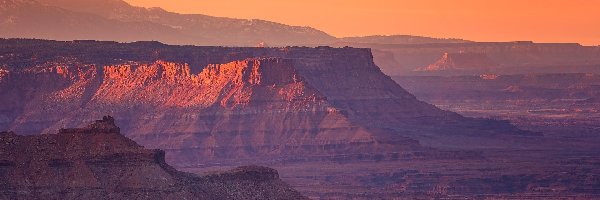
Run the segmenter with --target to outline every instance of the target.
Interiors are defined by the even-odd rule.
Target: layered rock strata
[[[467,118],[420,101],[382,73],[374,63],[370,51],[366,49],[320,47],[316,48],[293,47],[281,48],[240,48],[173,46],[144,42],[126,44],[88,41],[64,42],[29,40],[1,40],[3,64],[12,71],[0,85],[0,91],[5,95],[0,101],[0,128],[31,134],[42,132],[51,133],[64,126],[81,126],[95,118],[107,114],[117,116],[122,129],[132,139],[148,147],[165,149],[171,162],[183,165],[200,163],[209,159],[239,161],[247,158],[249,163],[257,156],[268,160],[283,158],[293,155],[311,156],[362,153],[416,151],[423,151],[417,140],[420,135],[469,135],[477,137],[493,134],[518,134],[522,132],[505,122]]]

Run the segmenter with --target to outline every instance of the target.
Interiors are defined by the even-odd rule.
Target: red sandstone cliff
[[[468,118],[442,110],[418,100],[382,73],[374,63],[369,50],[348,48],[247,48],[183,47],[146,43],[120,44],[116,43],[30,41],[26,40],[6,40],[4,45],[15,58],[3,61],[14,71],[0,86],[0,92],[8,95],[0,100],[1,128],[31,134],[42,132],[51,133],[62,127],[84,125],[96,117],[108,114],[118,117],[122,128],[130,138],[148,147],[166,149],[170,162],[182,165],[197,164],[201,161],[211,160],[251,162],[258,157],[265,159],[296,158],[288,155],[317,156],[330,156],[339,154],[378,153],[423,150],[416,139],[429,135],[478,135],[520,132],[506,123]],[[32,51],[31,46],[35,46],[42,50]],[[51,51],[57,46],[62,52]]]

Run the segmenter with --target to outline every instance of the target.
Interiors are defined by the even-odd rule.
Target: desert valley
[[[314,28],[293,26],[261,20],[247,20],[176,13],[157,8],[134,7],[121,0],[76,1],[72,0],[0,0],[0,64],[0,132],[0,169],[0,199],[412,199],[600,199],[600,46],[588,46],[575,43],[487,42],[403,35],[352,37],[335,37]]]

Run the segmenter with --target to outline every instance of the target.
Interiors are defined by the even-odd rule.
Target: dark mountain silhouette
[[[95,0],[89,1],[55,0],[26,1],[14,0],[3,0],[0,10],[0,36],[10,38],[38,38],[64,40],[85,39],[120,41],[139,41],[154,40],[172,44],[222,45],[233,46],[254,46],[262,42],[273,45],[318,44],[331,42],[335,38],[321,31],[308,27],[291,26],[262,20],[248,20],[225,18],[194,14],[180,14],[169,12],[159,8],[144,8],[132,6],[123,1],[117,0]]]

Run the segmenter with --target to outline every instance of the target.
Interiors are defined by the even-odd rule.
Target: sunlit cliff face
[[[294,63],[289,60],[277,58],[250,58],[221,64],[209,64],[196,74],[192,73],[188,64],[175,62],[159,61],[148,63],[129,62],[99,67],[94,65],[48,63],[43,66],[34,67],[23,73],[23,77],[34,77],[39,81],[52,84],[47,85],[48,89],[41,88],[35,96],[40,105],[25,106],[25,110],[37,110],[33,112],[26,112],[14,122],[15,128],[34,118],[45,116],[55,116],[59,113],[69,113],[64,116],[80,119],[85,116],[103,113],[110,113],[142,120],[125,127],[130,133],[133,139],[153,141],[143,143],[150,146],[170,149],[188,146],[198,149],[190,157],[201,156],[216,157],[218,153],[215,149],[225,145],[238,147],[253,146],[261,147],[271,145],[298,145],[308,143],[322,144],[355,142],[374,143],[373,135],[362,128],[353,124],[336,108],[329,103],[324,95],[307,83],[294,67]],[[156,134],[163,129],[171,133],[166,135],[171,140],[155,140]],[[61,121],[44,130],[48,132],[67,125]],[[237,156],[243,156],[250,152],[231,151]],[[293,134],[291,138],[281,137],[285,133]],[[257,133],[250,135],[238,135],[238,133]],[[186,157],[169,157],[174,160]],[[165,122],[178,119],[178,122]],[[176,115],[179,119],[169,118]]]
[[[9,71],[5,69],[0,68],[0,80],[1,82],[3,78],[9,74]]]
[[[371,152],[400,152],[406,150],[419,150],[423,148],[412,136],[418,134],[460,134],[490,132],[486,127],[493,126],[498,128],[498,133],[523,134],[518,129],[504,122],[466,118],[418,100],[382,72],[375,64],[370,49],[318,47],[248,48],[173,46],[143,42],[125,44],[109,42],[67,42],[10,40],[5,42],[19,56],[2,62],[14,70],[0,86],[0,91],[7,95],[0,99],[0,127],[24,134],[54,133],[63,127],[78,127],[105,115],[115,116],[117,124],[128,137],[149,148],[166,149],[168,161],[182,165],[194,165],[202,161],[227,162],[252,161],[256,158],[270,159],[292,155],[332,155]],[[39,51],[41,45],[47,49]]]
[[[249,59],[223,64],[213,64],[206,66],[199,74],[191,74],[189,65],[171,62],[159,61],[150,64],[130,63],[118,65],[103,66],[100,73],[96,66],[84,66],[80,67],[68,66],[56,66],[40,69],[40,73],[54,73],[59,77],[72,83],[69,87],[55,92],[54,97],[56,101],[63,101],[76,98],[82,98],[85,88],[101,80],[99,88],[91,98],[94,101],[105,104],[118,103],[147,104],[155,106],[204,109],[213,106],[218,105],[224,108],[244,108],[251,102],[251,98],[264,98],[275,97],[274,101],[278,102],[277,109],[305,110],[323,103],[323,97],[311,88],[307,88],[300,77],[291,66],[291,63],[278,59]]]

